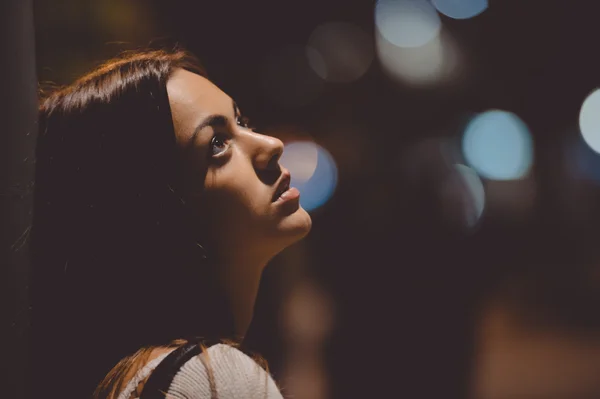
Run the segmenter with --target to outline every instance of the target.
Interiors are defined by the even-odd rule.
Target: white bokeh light
[[[437,12],[430,2],[426,0],[378,0],[375,9],[375,22],[378,32],[388,41],[392,44],[399,47],[419,47],[424,45],[436,37],[440,31],[441,25],[441,21]]]
[[[596,89],[585,99],[581,107],[579,118],[579,125],[581,134],[584,140],[591,149],[600,154],[600,89]]]
[[[466,127],[463,137],[462,144],[463,153],[468,163],[483,177],[493,180],[507,180],[520,179],[526,176],[529,171],[533,161],[533,147],[531,135],[525,124],[516,114],[500,110],[491,110],[482,113],[473,118]]]
[[[459,70],[460,64],[460,57],[456,46],[447,33],[443,32],[426,44],[416,48],[403,48],[396,46],[380,35],[376,35],[376,45],[378,57],[385,73],[393,79],[407,85],[414,86],[428,86],[442,82],[454,77]]]
[[[307,57],[312,68],[322,79],[333,82],[351,82],[361,77],[368,69],[372,62],[374,54],[372,39],[358,26],[344,22],[329,22],[319,26],[312,32],[307,45]]]
[[[431,0],[434,7],[441,13],[451,18],[458,19],[466,19],[474,17],[480,14],[488,8],[488,0]]]
[[[290,170],[292,177],[291,185],[300,191],[300,204],[305,210],[310,211],[318,208],[327,202],[333,194],[337,185],[337,167],[335,162],[329,153],[322,147],[315,143],[308,141],[299,141],[286,144],[284,153],[281,159],[281,164],[285,167]]]
[[[285,149],[280,161],[282,165],[289,169],[292,175],[295,180],[303,183],[309,180],[313,175],[317,167],[318,157],[318,148],[314,143],[307,141],[299,141],[286,144]]]

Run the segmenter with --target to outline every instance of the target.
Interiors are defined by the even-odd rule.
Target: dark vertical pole
[[[2,392],[0,396],[10,398],[21,398],[25,396],[25,384],[28,354],[28,339],[29,317],[28,294],[29,264],[27,233],[31,222],[33,166],[37,110],[37,88],[32,0],[1,0],[0,5],[0,35],[2,58],[0,65],[0,242],[0,320],[3,329],[0,340]]]

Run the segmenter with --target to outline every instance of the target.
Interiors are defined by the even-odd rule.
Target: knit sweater
[[[260,399],[284,399],[271,376],[251,358],[239,350],[228,345],[218,344],[208,348],[205,352],[193,357],[182,366],[176,374],[169,388],[166,398],[171,399]],[[141,371],[145,369],[147,374],[164,358],[166,354],[145,366]],[[120,397],[129,395],[127,387]],[[136,377],[128,385],[137,385]]]

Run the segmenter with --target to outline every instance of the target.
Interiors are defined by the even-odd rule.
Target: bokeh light
[[[396,46],[381,35],[376,35],[376,45],[378,57],[385,73],[394,80],[410,86],[428,86],[442,82],[454,77],[459,70],[460,62],[459,53],[455,44],[447,33],[443,32],[422,46],[415,48],[404,48]]]
[[[446,218],[459,225],[466,228],[471,228],[476,226],[482,216],[485,206],[485,190],[482,182],[476,171],[462,164],[454,164],[452,170],[443,182],[441,192]]]
[[[286,300],[285,306],[286,310],[285,315],[286,333],[291,340],[305,341],[310,343],[317,342],[327,335],[333,325],[333,305],[327,293],[313,281],[307,280],[300,282],[294,287]]]
[[[596,89],[585,99],[581,107],[579,118],[579,127],[583,138],[590,148],[596,152],[600,153],[600,89]]]
[[[317,167],[318,159],[318,148],[314,143],[307,141],[298,141],[286,145],[284,153],[281,160],[282,164],[291,172],[294,179],[299,182],[306,182],[313,176]]]
[[[313,70],[310,66],[305,48],[301,47],[289,47],[281,50],[277,53],[267,57],[262,72],[262,81],[265,92],[270,100],[276,105],[289,108],[304,106],[318,98],[322,91],[324,82]]]
[[[451,18],[458,19],[466,19],[474,17],[480,14],[488,8],[488,0],[431,0],[434,7],[441,13]]]
[[[146,40],[152,35],[153,25],[155,24],[156,16],[152,14],[151,8],[145,6],[143,2],[111,0],[105,0],[96,2],[89,2],[92,9],[88,15],[95,19],[94,23],[99,27],[101,27],[107,36],[112,36],[112,40],[125,41],[141,41]],[[135,24],[131,22],[135,20]]]
[[[513,113],[500,110],[490,110],[475,116],[468,124],[464,132],[462,144],[463,153],[468,163],[483,177],[494,180],[509,180],[522,178],[528,173],[533,161],[533,147],[531,135],[526,125],[518,116]]]
[[[374,52],[371,38],[360,28],[356,25],[344,22],[330,22],[319,26],[313,31],[309,39],[306,51],[310,66],[322,79],[333,82],[351,82],[361,77],[367,71],[373,60]]]
[[[317,209],[328,201],[333,194],[337,185],[337,181],[338,175],[336,163],[328,152],[323,148],[315,143],[307,141],[299,141],[286,144],[284,153],[281,159],[281,164],[285,167],[290,170],[292,177],[291,185],[299,190],[301,194],[300,199],[300,204],[305,210],[310,211]]]
[[[392,44],[399,47],[419,47],[424,45],[436,37],[440,31],[441,23],[439,16],[430,2],[426,0],[378,0],[375,9],[375,22],[378,32],[388,41]]]

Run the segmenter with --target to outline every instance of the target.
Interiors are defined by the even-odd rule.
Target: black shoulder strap
[[[141,395],[141,399],[164,399],[167,392],[175,376],[179,370],[187,361],[201,353],[202,350],[199,344],[190,342],[176,349],[164,358],[152,373],[145,384]]]

